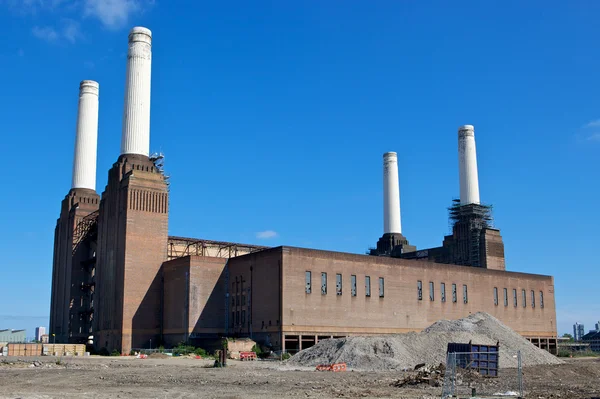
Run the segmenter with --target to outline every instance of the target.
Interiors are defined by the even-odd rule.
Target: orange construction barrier
[[[337,372],[346,371],[347,367],[346,363],[338,363],[336,364],[324,365],[320,365],[316,366],[316,370],[319,371],[330,371]]]
[[[255,352],[252,351],[248,352],[242,352],[244,351],[240,352],[240,360],[256,360],[257,357]]]

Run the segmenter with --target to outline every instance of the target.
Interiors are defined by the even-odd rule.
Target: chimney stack
[[[150,105],[151,83],[151,60],[152,54],[151,50],[152,34],[149,29],[142,27],[134,27],[129,34],[129,45],[128,49],[125,93],[121,151],[121,155],[130,154],[149,155],[150,139]]]
[[[72,184],[71,189],[81,188],[95,191],[96,179],[97,144],[98,128],[99,92],[99,83],[89,80],[85,80],[80,83],[78,112],[74,155]]]
[[[398,170],[397,156],[396,152],[388,152],[383,155],[383,177],[384,199],[384,234],[393,233],[401,234],[400,202]]]
[[[478,176],[476,153],[476,148],[474,134],[474,127],[470,125],[459,126],[458,133],[459,170],[460,196],[460,201],[461,205],[474,204],[480,204]]]

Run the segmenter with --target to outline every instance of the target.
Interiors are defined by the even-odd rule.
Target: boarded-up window
[[[379,297],[382,298],[384,297],[384,279],[385,278],[381,277],[379,279]]]
[[[418,295],[418,300],[422,300],[422,281],[419,280],[417,283]]]
[[[457,302],[457,288],[456,284],[452,284],[452,302],[455,303]]]
[[[366,297],[370,297],[371,295],[371,289],[370,276],[365,276],[365,293]]]
[[[433,282],[429,282],[429,295],[430,301],[434,301],[434,284]]]
[[[342,275],[340,274],[336,274],[336,295],[342,295]]]
[[[351,296],[355,297],[357,294],[357,290],[356,275],[351,275]]]
[[[321,291],[322,295],[326,295],[327,293],[327,273],[322,273],[321,276]]]
[[[493,291],[494,299],[494,305],[497,306],[498,304],[498,291],[497,287],[494,287]]]
[[[310,271],[306,271],[305,274],[305,292],[306,294],[310,294],[311,292],[311,273]]]
[[[504,297],[504,305],[505,307],[508,306],[508,292],[507,288],[505,288],[503,289]]]
[[[441,283],[441,301],[444,302],[446,301],[445,288],[445,283]]]

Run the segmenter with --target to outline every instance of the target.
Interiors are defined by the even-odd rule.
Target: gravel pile
[[[320,341],[317,345],[300,352],[287,361],[288,365],[311,366],[343,362],[350,368],[358,370],[373,371],[403,369],[412,369],[416,365],[421,363],[434,364],[445,363],[447,344],[450,342],[482,344],[495,344],[500,341],[500,367],[517,367],[516,351],[521,351],[523,366],[530,366],[544,364],[561,364],[561,360],[544,350],[537,348],[520,335],[487,313],[480,312],[461,319],[453,321],[443,320],[435,323],[420,333],[411,333],[376,336],[358,336]]]

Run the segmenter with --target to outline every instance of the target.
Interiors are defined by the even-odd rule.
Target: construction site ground
[[[290,367],[277,361],[229,361],[228,367],[220,369],[212,368],[213,361],[188,358],[160,358],[136,359],[132,357],[92,357],[66,358],[42,357],[0,358],[0,398],[80,398],[84,397],[105,398],[257,398],[280,397],[315,398],[440,398],[442,388],[423,385],[399,388],[395,387],[394,383],[406,376],[406,372],[396,371],[360,372],[351,370],[337,373]],[[524,368],[524,382],[527,398],[587,398],[600,397],[600,358],[566,359],[565,364],[533,366]],[[514,380],[509,368],[497,379],[485,379],[490,383],[502,388],[503,378]]]

